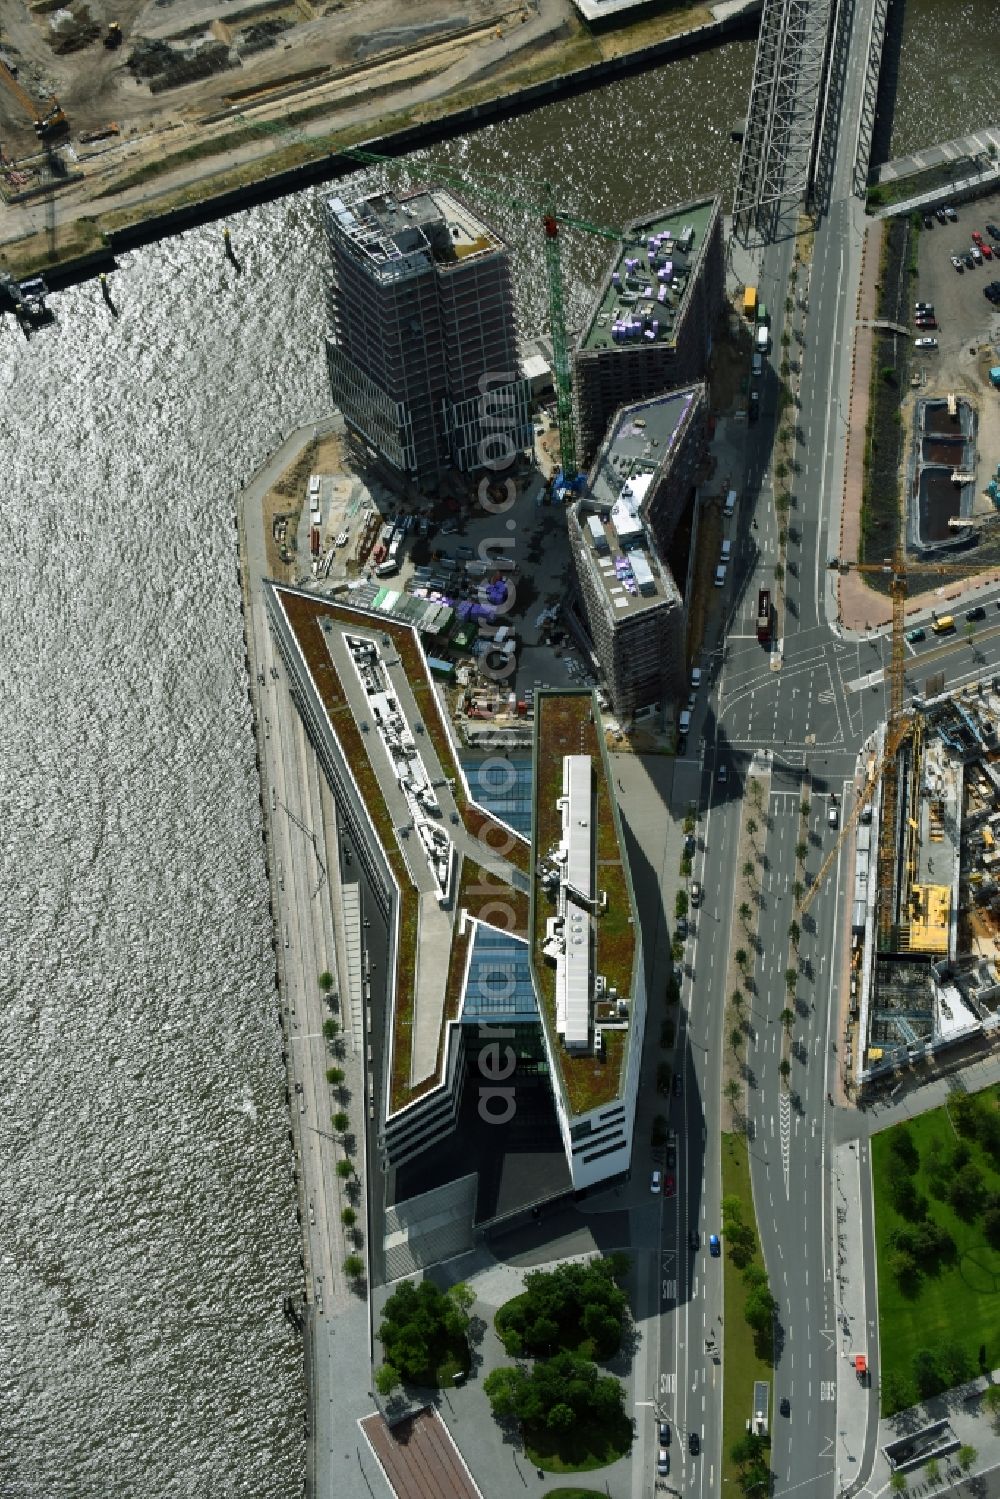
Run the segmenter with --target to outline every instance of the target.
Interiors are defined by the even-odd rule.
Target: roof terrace
[[[378,193],[346,200],[334,194],[325,201],[330,224],[369,262],[370,269],[388,279],[425,270],[433,264],[443,269],[478,254],[491,253],[504,247],[494,231],[460,200],[439,186],[399,197],[389,193]]]
[[[536,708],[533,858],[536,875],[532,885],[532,968],[558,1084],[574,1117],[617,1099],[623,1086],[629,1037],[629,1001],[633,992],[636,937],[634,901],[596,699],[588,690],[537,693]]]
[[[717,200],[711,198],[632,223],[578,345],[579,352],[616,347],[624,349],[659,343],[671,348],[676,340],[676,329],[689,289],[692,271],[700,257]]]

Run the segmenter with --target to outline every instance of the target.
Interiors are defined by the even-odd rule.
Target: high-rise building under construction
[[[446,470],[504,466],[504,459],[532,446],[528,385],[520,366],[508,249],[490,227],[452,193],[435,187],[399,197],[384,192],[347,200],[336,194],[325,201],[325,223],[333,260],[327,357],[333,396],[351,432],[400,476],[420,488],[436,488]]]

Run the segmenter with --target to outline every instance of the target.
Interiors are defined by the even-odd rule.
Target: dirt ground
[[[979,418],[978,440],[977,509],[992,510],[992,505],[982,492],[1000,460],[1000,397],[990,386],[987,373],[990,365],[1000,362],[1000,311],[983,296],[983,288],[992,280],[1000,280],[1000,262],[996,258],[960,275],[950,263],[950,255],[968,252],[973,228],[978,230],[989,243],[984,226],[987,221],[1000,224],[1000,194],[957,206],[958,222],[921,230],[918,275],[913,282],[913,299],[932,303],[937,315],[939,349],[922,356],[915,350],[913,367],[926,373],[926,383],[908,394],[904,404],[905,418],[910,425],[916,397],[952,393],[967,395],[975,404]]]
[[[274,91],[377,63],[396,53],[409,53],[437,39],[499,25],[511,26],[534,1],[502,0],[331,0],[313,5],[312,0],[109,0],[72,0],[78,11],[84,6],[95,25],[96,39],[79,50],[59,54],[54,19],[66,15],[52,0],[4,0],[0,49],[25,90],[42,104],[54,95],[63,106],[74,136],[118,123],[122,135],[136,135],[224,110],[231,96]],[[187,52],[209,42],[229,43],[231,66],[204,79],[155,94],[128,71],[127,62],[136,45],[152,39]],[[0,87],[0,136],[6,157],[13,161],[38,149],[32,125],[23,102],[7,87]],[[258,52],[245,51],[247,29],[265,22],[280,25],[274,44]],[[111,21],[120,24],[124,41],[116,50],[107,50],[101,42]]]
[[[265,529],[267,565],[270,576],[278,581],[293,582],[302,570],[303,558],[296,559],[296,540],[310,474],[336,474],[344,467],[343,443],[337,435],[330,435],[307,445],[295,463],[286,470],[265,498],[263,508]],[[275,522],[283,518],[287,523],[287,562],[282,556],[282,545],[275,536]]]

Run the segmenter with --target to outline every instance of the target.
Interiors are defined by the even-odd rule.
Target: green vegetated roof
[[[557,802],[562,793],[564,755],[589,753],[592,762],[597,846],[594,891],[607,894],[607,908],[596,916],[595,972],[603,975],[620,996],[632,996],[636,955],[636,920],[634,899],[597,700],[588,689],[541,692],[536,695],[534,750],[532,868],[561,840],[562,824]],[[541,954],[549,912],[536,877],[531,884],[531,967],[560,1083],[571,1115],[580,1116],[619,1097],[623,1083],[630,1030],[604,1032],[604,1056],[567,1052],[556,1029],[555,969]]]
[[[399,943],[397,948],[392,1057],[390,1064],[389,1111],[394,1113],[432,1089],[439,1075],[447,1023],[457,1017],[467,940],[455,928],[446,983],[446,997],[435,1072],[415,1085],[410,1084],[414,995],[418,936],[418,897],[402,855],[391,816],[377,774],[369,758],[367,737],[358,728],[336,667],[327,648],[321,621],[327,619],[346,629],[389,635],[398,653],[423,722],[445,773],[453,778],[453,795],[468,833],[525,873],[529,865],[528,844],[468,800],[448,729],[442,721],[439,700],[425,668],[423,657],[411,628],[380,619],[329,600],[277,585],[276,590],[344,759],[353,776],[400,893]],[[476,916],[493,898],[485,892],[495,887],[515,912],[518,934],[526,935],[529,915],[526,897],[468,858],[463,859],[457,898]]]

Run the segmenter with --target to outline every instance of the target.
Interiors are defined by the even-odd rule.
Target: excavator
[[[66,135],[69,130],[68,120],[58,100],[53,95],[41,109],[33,98],[23,87],[5,62],[0,62],[0,81],[20,104],[33,120],[35,135],[42,141],[51,141]]]

